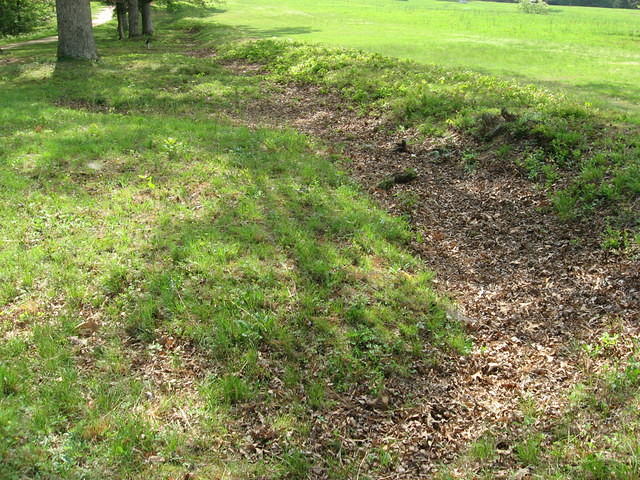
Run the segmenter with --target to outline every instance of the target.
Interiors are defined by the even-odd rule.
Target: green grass
[[[640,11],[578,7],[552,6],[548,15],[529,15],[519,12],[517,4],[482,2],[459,3],[454,1],[426,0],[393,1],[381,0],[336,0],[316,2],[301,0],[227,0],[220,8],[224,11],[215,17],[217,22],[242,29],[247,35],[259,38],[290,38],[296,40],[361,49],[370,52],[446,67],[458,67],[539,84],[559,89],[606,110],[613,109],[625,112],[637,122],[639,118],[640,88],[636,79],[640,76],[640,55],[637,44],[640,33]]]
[[[496,453],[496,444],[495,439],[490,436],[484,436],[472,444],[470,448],[470,452],[471,457],[477,460],[482,461],[490,461],[495,457]]]
[[[409,126],[426,136],[447,136],[450,131],[463,134],[471,149],[463,155],[469,171],[475,170],[478,151],[492,151],[492,162],[513,161],[527,177],[542,184],[547,190],[557,214],[568,221],[579,217],[606,218],[602,243],[632,254],[638,250],[637,234],[640,221],[638,202],[640,191],[640,138],[637,128],[627,125],[613,125],[598,111],[558,94],[535,87],[471,72],[423,65],[359,51],[315,46],[274,40],[260,40],[255,42],[230,43],[219,49],[222,57],[265,64],[274,81],[317,85],[340,94],[362,112],[387,117],[389,128],[403,131]],[[205,29],[199,37],[212,43],[210,31]],[[618,243],[610,241],[611,231],[617,232]],[[207,20],[193,20],[198,25],[206,25]],[[225,35],[232,38],[239,33],[233,30]]]
[[[360,111],[386,114],[394,124],[415,127],[432,136],[453,129],[482,144],[484,127],[504,105],[518,117],[505,126],[509,139],[497,147],[509,159],[524,152],[523,170],[534,178],[556,174],[575,181],[558,192],[568,213],[617,213],[603,242],[606,248],[622,249],[636,223],[638,142],[635,134],[599,128],[607,122],[591,109],[541,90],[474,73],[402,62],[372,54],[268,41],[242,44],[242,31],[212,25],[213,10],[182,10],[159,18],[161,34],[150,51],[140,42],[116,42],[112,25],[96,29],[102,57],[100,63],[55,63],[55,45],[33,45],[16,51],[18,62],[0,65],[0,336],[0,478],[182,478],[193,469],[198,478],[304,478],[319,470],[331,478],[355,478],[359,473],[382,476],[394,471],[395,457],[381,447],[364,453],[343,446],[339,439],[346,435],[324,417],[355,394],[376,397],[390,381],[410,380],[415,366],[432,363],[442,349],[464,354],[470,344],[459,326],[448,322],[440,299],[431,289],[432,274],[406,249],[413,236],[406,222],[382,212],[343,171],[348,164],[315,140],[288,129],[251,128],[224,116],[281,87],[278,82],[313,82],[338,93]],[[560,465],[578,465],[586,477],[637,468],[623,456],[637,451],[635,414],[629,409],[628,431],[602,433],[575,457],[564,456],[564,442],[554,451]],[[637,369],[632,362],[613,366],[579,391],[591,415],[609,415],[630,402],[637,388]],[[514,437],[514,461],[538,470],[549,469],[549,433],[535,430],[536,407],[526,398],[522,403],[525,435]],[[266,76],[235,76],[221,65],[228,58],[265,62],[271,73]],[[217,44],[223,54],[217,58],[197,58],[184,54],[193,40]],[[493,438],[488,436],[471,450],[476,461],[493,462],[497,453]],[[585,354],[600,354],[615,337],[608,337],[599,345],[584,348]],[[326,444],[312,443],[318,424],[328,433]],[[361,472],[363,453],[375,472]],[[477,168],[472,150],[466,156],[470,168]],[[250,454],[258,441],[265,452]]]
[[[437,349],[466,348],[460,328],[449,323],[431,286],[432,274],[405,248],[413,236],[406,223],[379,210],[342,171],[342,159],[323,153],[325,147],[294,131],[251,128],[228,121],[216,112],[265,92],[261,79],[234,76],[215,62],[183,55],[184,22],[174,27],[161,17],[162,35],[148,51],[141,42],[115,42],[112,25],[97,29],[102,61],[95,63],[55,62],[55,45],[34,45],[18,50],[18,62],[0,66],[0,306],[0,477],[4,479],[182,478],[193,468],[199,478],[305,478],[313,465],[338,479],[356,472],[360,456],[346,450],[338,463],[330,448],[311,443],[310,426],[331,407],[355,394],[376,395],[388,380],[411,376],[414,365],[432,361]],[[268,448],[262,457],[250,455],[253,434],[261,428],[269,432]]]

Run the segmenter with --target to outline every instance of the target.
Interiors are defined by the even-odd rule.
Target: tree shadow
[[[321,30],[310,27],[287,27],[266,29],[262,29],[245,25],[237,25],[237,29],[242,37],[261,38],[265,38],[289,36],[302,35],[320,32]]]

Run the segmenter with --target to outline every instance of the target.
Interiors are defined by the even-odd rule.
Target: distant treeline
[[[550,0],[546,2],[551,5],[587,6],[610,8],[622,8],[631,9],[638,8],[639,0]]]
[[[548,5],[583,6],[609,8],[617,8],[634,9],[639,7],[640,0],[547,0]],[[506,3],[517,3],[513,0],[484,0],[487,1],[494,1]]]
[[[553,5],[587,6],[610,8],[620,8],[633,9],[638,8],[639,0],[550,0],[546,3]]]
[[[7,35],[14,35],[32,30],[35,28],[44,24],[55,15],[54,4],[54,0],[0,0],[0,36]]]

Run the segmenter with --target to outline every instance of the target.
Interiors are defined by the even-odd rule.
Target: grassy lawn
[[[551,7],[549,15],[529,15],[521,13],[515,4],[480,2],[463,3],[435,0],[388,1],[384,0],[326,0],[318,2],[299,0],[226,0],[216,18],[217,22],[241,28],[248,35],[260,38],[286,38],[329,45],[352,47],[391,56],[447,67],[459,67],[559,88],[602,108],[620,110],[638,121],[640,92],[637,80],[640,76],[640,54],[637,47],[640,30],[640,11],[574,7]]]
[[[16,62],[0,65],[0,337],[0,477],[4,479],[41,478],[184,478],[193,469],[199,478],[305,478],[312,467],[339,479],[354,474],[361,459],[339,440],[349,434],[323,417],[356,394],[376,398],[384,393],[389,379],[409,378],[415,367],[435,361],[439,349],[465,352],[468,343],[459,329],[447,321],[440,301],[430,288],[431,273],[404,248],[412,235],[404,222],[379,210],[341,171],[340,160],[295,131],[247,128],[219,118],[215,111],[244,97],[263,94],[258,80],[235,76],[209,60],[186,56],[179,44],[185,33],[164,23],[162,47],[147,51],[141,42],[115,42],[109,25],[97,30],[103,59],[97,64],[55,63],[55,44],[20,48]],[[325,431],[332,440],[320,445],[308,432]]]
[[[432,291],[432,273],[407,248],[414,235],[406,221],[383,212],[345,173],[348,161],[317,141],[292,130],[249,127],[224,115],[281,87],[281,82],[314,83],[341,96],[357,110],[387,115],[400,128],[417,128],[425,135],[463,134],[484,145],[493,122],[500,122],[503,143],[494,145],[535,180],[559,185],[553,200],[562,215],[618,215],[611,236],[637,234],[640,142],[629,125],[610,127],[598,111],[549,92],[480,74],[406,62],[369,53],[272,41],[245,42],[248,29],[215,26],[217,20],[231,22],[237,3],[230,0],[223,15],[213,9],[185,9],[158,15],[160,33],[148,50],[141,41],[116,42],[112,24],[95,29],[102,59],[95,63],[55,62],[55,44],[31,45],[12,52],[11,62],[0,59],[0,378],[0,479],[56,479],[393,478],[395,457],[388,436],[362,435],[362,422],[378,422],[416,404],[409,387],[418,374],[469,351],[469,342],[460,326],[447,320],[444,300]],[[637,407],[638,362],[613,360],[572,393],[573,408],[567,417],[581,432],[559,426],[553,435],[535,425],[535,405],[523,404],[523,425],[515,452],[523,469],[551,478],[637,478]],[[253,36],[304,35],[307,27],[277,26],[276,16],[254,16],[261,3],[243,6],[243,22],[268,22],[249,31]],[[426,3],[409,17],[414,21],[430,9],[449,16],[454,9],[509,11],[511,5]],[[489,437],[470,447],[470,462],[484,462],[490,479],[498,443]],[[223,65],[230,59],[263,63],[265,76],[236,75]],[[349,9],[382,20],[391,9],[415,8],[411,2]],[[360,41],[368,25],[336,16],[330,23]],[[584,361],[607,352],[623,341],[607,337],[583,349]],[[622,433],[585,428],[595,420],[605,425],[614,418],[630,427]],[[356,398],[370,407],[384,405],[375,415],[352,416]],[[209,45],[219,47],[218,56],[193,56],[187,52]],[[308,20],[310,14],[291,7],[286,15]],[[501,107],[508,108],[515,120],[499,120]],[[531,20],[545,22],[564,16],[563,12]],[[615,19],[636,13],[601,11]],[[541,450],[557,440],[557,452]],[[397,391],[390,407],[388,391]]]

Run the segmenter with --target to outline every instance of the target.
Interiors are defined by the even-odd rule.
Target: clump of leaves
[[[391,189],[394,185],[399,184],[405,184],[410,182],[416,179],[418,175],[415,169],[411,168],[407,168],[407,169],[389,176],[377,185],[382,189],[387,190]]]

